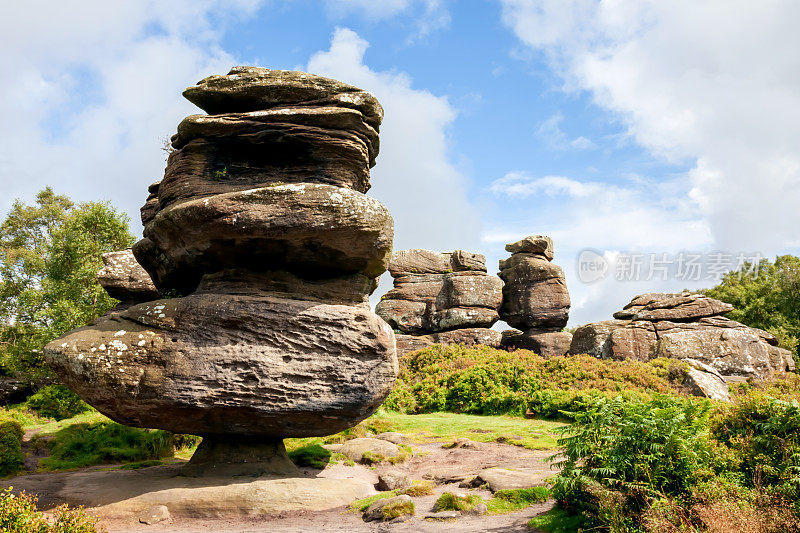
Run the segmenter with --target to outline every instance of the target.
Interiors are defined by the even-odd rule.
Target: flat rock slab
[[[308,477],[272,478],[268,477],[202,478],[177,477],[175,467],[156,467],[130,471],[119,470],[75,472],[68,475],[44,474],[13,479],[15,490],[35,491],[41,482],[61,484],[54,499],[74,506],[82,505],[103,518],[137,518],[157,506],[165,506],[173,518],[205,518],[210,519],[259,517],[289,511],[322,511],[340,507],[375,493],[372,484],[365,480],[352,478]]]
[[[553,474],[539,469],[520,469],[491,468],[481,471],[472,483],[474,486],[485,485],[493,492],[500,490],[524,489],[543,485],[545,478]]]

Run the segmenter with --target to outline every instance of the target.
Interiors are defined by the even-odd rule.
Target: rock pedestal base
[[[330,472],[327,477],[294,476],[290,477],[263,476],[258,478],[188,477],[180,475],[180,465],[128,470],[110,470],[38,474],[17,477],[7,482],[0,482],[0,489],[13,484],[15,494],[22,490],[46,495],[44,508],[50,508],[57,504],[81,505],[105,520],[122,520],[134,524],[142,513],[156,506],[165,506],[173,518],[187,518],[204,519],[263,517],[293,511],[323,511],[347,505],[356,500],[377,493],[369,480],[353,478],[350,473],[335,477]]]
[[[182,475],[192,477],[219,477],[276,475],[274,476],[299,476],[300,472],[289,458],[282,439],[264,439],[226,435],[228,436],[212,436],[204,437],[191,459],[181,470]]]

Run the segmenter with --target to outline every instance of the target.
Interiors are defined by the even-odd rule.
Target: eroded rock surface
[[[499,278],[486,274],[484,256],[459,250],[447,254],[425,250],[402,250],[394,253],[388,268],[394,279],[394,288],[385,294],[376,307],[376,312],[394,329],[402,333],[397,350],[401,354],[436,343],[461,344],[482,344],[499,345],[500,334],[490,329],[499,318],[498,310],[502,302],[502,282]]]
[[[506,245],[506,250],[512,253],[510,257],[499,262],[499,276],[505,283],[503,287],[503,302],[499,316],[511,326],[518,329],[519,333],[510,332],[504,336],[505,347],[533,350],[544,356],[564,355],[563,347],[571,342],[570,334],[562,331],[569,319],[570,300],[563,270],[551,262],[553,258],[553,242],[548,236],[537,235],[526,237],[517,242]]]
[[[130,248],[129,249],[103,254],[102,258],[104,266],[97,274],[97,280],[111,297],[124,301],[145,301],[159,298],[159,293],[149,275],[136,260]]]
[[[341,82],[304,73],[237,66],[224,76],[211,76],[185,91],[185,96],[211,114],[188,116],[178,127],[163,180],[151,185],[143,208],[144,238],[130,250],[108,255],[99,278],[110,294],[128,302],[88,326],[69,333],[46,346],[46,358],[64,381],[100,411],[121,423],[205,436],[187,470],[194,474],[288,474],[291,466],[280,439],[336,433],[369,416],[387,395],[398,372],[394,334],[384,321],[370,311],[367,300],[390,261],[393,233],[393,219],[380,203],[364,194],[369,188],[369,170],[375,163],[382,109],[373,95]]]
[[[571,354],[585,353],[599,357],[645,361],[659,357],[694,360],[729,378],[733,376],[744,377],[769,378],[778,373],[793,370],[796,365],[790,352],[777,346],[777,339],[767,332],[746,326],[720,315],[734,309],[731,305],[700,294],[685,292],[676,294],[654,293],[637,296],[621,311],[614,314],[615,320],[589,324],[575,330],[570,350]]]

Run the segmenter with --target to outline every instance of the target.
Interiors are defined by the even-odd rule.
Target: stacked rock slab
[[[498,311],[502,297],[502,280],[486,273],[484,256],[459,250],[449,253],[442,253],[426,250],[413,249],[395,252],[388,268],[394,280],[394,288],[385,294],[376,307],[376,313],[400,334],[396,335],[399,355],[437,343],[471,345],[476,344],[499,346],[501,334],[489,328],[499,319]]]
[[[713,372],[730,380],[752,377],[761,379],[773,377],[777,373],[794,370],[795,364],[790,352],[777,346],[777,339],[768,332],[750,327],[721,316],[734,309],[731,305],[701,294],[683,293],[651,293],[637,296],[620,311],[614,314],[614,320],[584,325],[575,331],[570,349],[570,354],[589,354],[595,357],[644,361],[659,357],[673,358],[688,361],[697,371],[708,367]]]
[[[144,237],[132,250],[160,292],[174,297],[121,306],[89,326],[71,332],[46,347],[47,360],[73,390],[104,414],[124,424],[202,435],[204,439],[187,468],[187,473],[277,473],[294,471],[282,445],[282,438],[332,434],[351,426],[373,413],[389,392],[398,372],[393,331],[369,309],[368,298],[391,256],[393,220],[382,204],[364,194],[369,189],[369,170],[376,160],[382,109],[373,95],[337,81],[299,72],[236,66],[227,76],[210,76],[183,94],[210,114],[189,116],[180,123],[162,182],[149,186],[150,195],[142,211]]]
[[[571,341],[571,334],[562,331],[569,319],[570,300],[563,270],[553,263],[553,242],[548,236],[536,235],[506,245],[505,249],[512,254],[510,258],[499,261],[499,276],[505,283],[503,290],[503,302],[499,316],[513,328],[504,332],[503,343],[505,347],[531,350],[543,356],[563,355],[568,351]]]

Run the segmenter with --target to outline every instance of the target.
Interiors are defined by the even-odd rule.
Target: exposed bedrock
[[[417,340],[408,339],[401,342],[397,352],[406,353],[406,347],[429,345],[434,343],[473,344],[488,344],[499,345],[500,334],[489,329],[499,318],[498,310],[502,301],[502,280],[486,273],[485,258],[481,255],[458,250],[453,252],[443,253],[426,250],[403,250],[395,252],[389,265],[389,270],[394,279],[394,288],[385,294],[376,307],[376,313],[394,329],[408,336],[419,336]]]
[[[45,356],[62,379],[96,409],[124,424],[202,435],[205,440],[184,471],[190,475],[290,474],[294,471],[280,439],[332,434],[352,426],[371,414],[387,396],[398,373],[395,338],[391,328],[369,309],[368,298],[390,261],[393,233],[393,219],[380,203],[364,194],[369,188],[369,168],[375,164],[382,110],[373,95],[341,82],[303,73],[236,66],[227,76],[213,76],[186,90],[186,97],[214,115],[192,115],[179,124],[163,180],[150,186],[142,214],[144,237],[130,251],[111,254],[99,276],[105,288],[124,303],[90,325],[70,332],[46,346]],[[459,322],[459,316],[440,318]]]
[[[733,309],[731,305],[700,294],[684,292],[675,294],[654,293],[637,296],[621,311],[614,314],[615,320],[589,324],[575,330],[570,350],[572,354],[586,353],[597,357],[645,361],[658,357],[665,357],[684,360],[691,359],[708,366],[723,376],[769,378],[778,373],[795,369],[795,364],[790,351],[777,347],[777,339],[769,333],[720,316]]]

